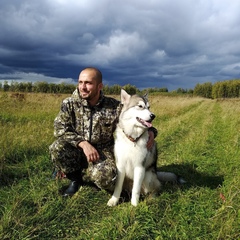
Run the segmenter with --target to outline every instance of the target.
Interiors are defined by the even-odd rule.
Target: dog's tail
[[[168,172],[157,172],[157,176],[160,182],[174,182],[179,184],[183,184],[187,182],[182,178],[182,177],[175,174],[176,173]]]

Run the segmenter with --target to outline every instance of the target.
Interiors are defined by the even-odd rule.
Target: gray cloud
[[[172,90],[178,88],[192,88],[198,83],[211,81],[213,82],[228,79],[239,78],[240,74],[240,17],[239,12],[240,4],[238,0],[227,2],[223,0],[211,0],[207,1],[193,0],[178,0],[146,1],[140,0],[120,1],[104,0],[100,1],[86,0],[77,1],[71,0],[14,0],[0,0],[0,79],[20,79],[30,81],[44,80],[53,82],[77,80],[80,69],[87,66],[96,66],[102,70],[105,83],[123,85],[129,83],[140,88],[153,87],[166,87]]]

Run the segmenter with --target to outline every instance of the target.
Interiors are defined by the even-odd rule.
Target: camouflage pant
[[[113,146],[106,147],[101,150],[96,147],[98,151],[100,156],[100,160],[96,162],[92,163],[88,163],[86,158],[82,150],[73,146],[65,141],[57,139],[49,148],[50,152],[52,161],[55,167],[59,170],[66,174],[82,170],[86,171],[86,175],[88,179],[96,184],[99,188],[108,190],[113,191],[115,183],[117,173],[116,166],[114,158],[113,150]]]

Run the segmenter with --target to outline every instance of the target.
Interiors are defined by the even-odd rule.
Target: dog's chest
[[[115,156],[118,168],[124,168],[127,176],[132,177],[134,170],[134,168],[139,167],[144,167],[147,157],[149,153],[146,147],[147,142],[147,138],[142,138],[135,142],[132,141],[128,139],[125,135],[121,134],[119,134],[116,139],[114,149]]]

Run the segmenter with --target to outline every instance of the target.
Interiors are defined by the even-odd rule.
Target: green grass
[[[150,96],[151,109],[157,116],[154,122],[159,132],[157,139],[159,153],[158,166],[160,170],[172,171],[181,175],[187,180],[187,184],[180,186],[169,184],[164,185],[160,196],[153,198],[149,196],[142,198],[139,206],[133,207],[127,200],[113,208],[107,207],[106,203],[111,195],[105,191],[99,191],[90,186],[83,186],[74,197],[67,199],[61,197],[59,190],[68,185],[68,180],[51,180],[52,167],[47,147],[53,142],[53,121],[59,109],[61,101],[67,95],[35,94],[26,94],[23,101],[12,98],[10,94],[0,92],[0,239],[135,239],[240,239],[240,148],[240,119],[240,103],[239,99],[231,100],[213,100],[198,98],[155,96]]]

